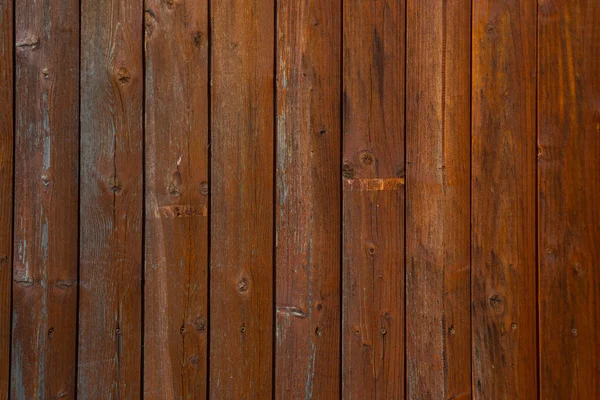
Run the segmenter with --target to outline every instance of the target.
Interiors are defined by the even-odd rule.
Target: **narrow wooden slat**
[[[340,218],[340,173],[341,1],[279,0],[277,8],[277,180],[276,223],[277,236],[276,259],[276,334],[275,397],[282,399],[316,398],[329,399],[339,398],[340,376],[339,360],[340,354]]]
[[[536,267],[535,143],[536,69],[536,2],[511,0],[507,1],[484,0],[473,2],[472,157],[472,274],[473,396],[478,399],[537,398]]]
[[[407,398],[453,399],[470,397],[471,390],[470,261],[470,114],[471,1],[467,0],[456,1],[434,0],[409,0],[407,8],[407,40],[406,179],[406,253]]]
[[[74,396],[76,373],[77,271],[78,156],[79,4],[73,0],[64,1],[54,0],[37,5],[33,1],[23,0],[15,2],[16,89],[15,174],[15,212],[13,290],[11,398],[53,398]]]
[[[11,313],[12,241],[13,155],[14,131],[13,82],[13,45],[13,0],[0,1],[0,399],[7,399],[9,392],[10,355]]]
[[[81,115],[80,272],[78,395],[84,398],[138,398],[140,394],[141,372],[141,289],[143,166],[142,106],[143,98],[142,26],[143,9],[141,0],[84,0],[81,4],[82,30],[81,37]]]
[[[206,396],[207,371],[208,229],[207,219],[208,194],[208,1],[183,1],[170,4],[157,0],[146,0],[145,10],[146,86],[146,151],[145,155],[146,193],[145,254],[144,397],[166,399],[200,399]]]
[[[540,359],[541,398],[582,399],[600,399],[600,277],[598,262],[600,254],[600,148],[600,2],[580,0],[565,1],[547,0],[540,3],[538,29],[539,74],[538,83],[538,172],[539,237]]]
[[[404,394],[404,187],[396,179],[404,177],[404,106],[405,0],[348,0],[343,4],[343,178],[345,182],[343,194],[343,250],[342,399],[377,399],[402,398]],[[366,183],[375,179],[382,179],[379,184]],[[384,182],[390,179],[395,183],[387,186]],[[357,180],[372,180],[358,185]]]
[[[211,5],[212,34],[211,121],[211,250],[210,313],[210,397],[216,399],[233,398],[251,398],[270,399],[272,394],[273,298],[273,261],[274,89],[274,0],[213,1]]]

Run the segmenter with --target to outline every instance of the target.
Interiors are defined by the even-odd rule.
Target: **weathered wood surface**
[[[600,177],[600,5],[590,0],[455,0],[96,0],[0,0],[0,399],[59,398],[240,398],[413,399],[600,398],[600,277],[598,272]]]
[[[340,202],[341,198],[340,149],[341,125],[340,121],[341,59],[341,1],[279,0],[277,10],[277,93],[276,236],[276,282],[275,397],[281,399],[314,398],[338,398],[340,387],[340,234]]]
[[[355,184],[356,180],[394,180],[404,177],[404,108],[405,0],[348,0],[343,5],[343,158],[342,172],[344,184],[343,199],[343,219],[342,398],[371,399],[401,398],[404,394],[404,329],[404,185],[379,185],[380,190],[363,190],[373,186]]]
[[[78,161],[79,59],[79,2],[53,0],[46,3],[45,7],[37,7],[33,1],[20,0],[15,3],[15,183],[15,198],[12,328],[11,397],[20,399],[74,397],[76,378],[77,320]]]
[[[471,330],[470,323],[470,81],[471,1],[408,0],[407,12],[406,147],[406,308],[407,398],[453,399],[470,397],[471,390],[470,347]]]
[[[84,0],[81,4],[81,159],[80,204],[80,285],[79,308],[78,396],[86,398],[136,398],[140,396],[141,383],[142,329],[142,282],[143,134],[143,86],[144,82],[142,29],[143,5],[141,0]]]
[[[146,180],[145,203],[145,238],[144,397],[166,399],[205,398],[207,391],[208,252],[208,99],[209,67],[208,46],[208,1],[186,1],[169,5],[157,0],[146,0],[145,9],[145,134],[145,172]]]
[[[521,398],[537,398],[536,269],[536,24],[536,3],[512,0],[504,2],[485,0],[473,2],[472,107],[472,246],[472,340],[473,396],[478,399]]]
[[[548,0],[540,3],[538,25],[538,152],[539,278],[540,394],[541,398],[582,399],[600,398],[600,271],[598,264],[600,253],[600,216],[598,209],[600,202],[600,3],[593,1],[564,1]]]
[[[13,32],[13,0],[2,0],[0,4],[0,399],[7,399],[10,382],[11,317],[12,239],[13,163],[14,129],[14,114],[13,99],[14,77],[13,54],[14,43]]]
[[[274,133],[274,0],[255,0],[221,1],[213,0],[211,4],[212,71],[211,82],[211,219],[210,298],[210,349],[209,353],[210,397],[215,399],[232,398],[247,398],[268,399],[272,397],[273,359],[273,275]]]

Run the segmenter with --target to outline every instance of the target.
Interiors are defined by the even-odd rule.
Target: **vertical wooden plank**
[[[146,0],[145,9],[146,85],[146,150],[145,269],[144,396],[150,398],[171,399],[188,398],[200,399],[206,396],[207,371],[208,229],[207,221],[208,189],[208,1],[186,1],[169,3],[157,0]]]
[[[81,109],[80,276],[78,393],[87,398],[136,398],[140,396],[141,369],[141,288],[143,167],[142,104],[143,100],[142,25],[143,12],[141,0],[83,0],[81,6],[82,28],[81,52]]]
[[[273,244],[274,106],[274,0],[213,0],[211,6],[212,33],[211,146],[211,270],[210,295],[210,397],[215,399],[230,398],[252,398],[269,399],[272,395],[273,283]]]
[[[12,0],[0,1],[0,399],[7,399],[9,390],[10,357],[11,309],[12,244],[13,154],[14,132],[13,82],[13,23],[14,13]]]
[[[598,211],[600,199],[600,4],[596,1],[576,0],[568,1],[545,0],[540,2],[538,28],[539,41],[538,118],[539,248],[540,348],[541,398],[574,398],[589,399],[600,398],[600,284],[600,271],[597,266],[600,255],[600,215]]]
[[[339,357],[340,323],[340,212],[340,178],[341,0],[316,2],[305,0],[279,0],[277,10],[277,169],[276,233],[277,237],[276,260],[276,398],[314,398],[334,399],[339,397],[340,379]]]
[[[343,333],[342,399],[375,399],[402,398],[404,394],[404,118],[405,0],[344,0],[343,21],[343,222]]]
[[[471,1],[467,0],[454,1],[436,0],[409,0],[407,8],[407,49],[406,174],[406,253],[407,397],[441,399],[470,397],[471,390],[470,261],[470,122]]]
[[[474,397],[478,399],[521,398],[537,398],[536,268],[535,139],[536,79],[536,2],[512,0],[506,1],[482,0],[473,3],[472,156],[472,287],[473,383]]]
[[[74,397],[76,373],[76,358],[78,210],[78,142],[79,3],[75,0],[50,0],[37,5],[34,1],[22,0],[15,3],[16,90],[15,171],[15,212],[13,290],[11,398],[45,398]]]

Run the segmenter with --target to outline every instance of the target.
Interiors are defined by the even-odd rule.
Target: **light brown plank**
[[[273,258],[274,92],[274,0],[213,1],[211,5],[212,34],[211,121],[211,264],[210,299],[210,397],[214,399],[235,398],[269,399],[272,395],[273,299]]]
[[[78,200],[78,84],[79,58],[79,2],[53,0],[40,4],[27,0],[15,2],[15,43],[16,49],[15,72],[16,81],[15,180],[15,212],[13,289],[11,398],[53,398],[74,396],[76,376],[77,264],[78,229],[77,224]]]
[[[407,45],[406,174],[406,256],[407,398],[453,399],[471,397],[470,257],[470,112],[471,2],[467,0],[454,1],[434,0],[408,0],[407,13]]]
[[[0,1],[0,399],[8,399],[10,380],[10,375],[11,298],[12,256],[12,226],[13,172],[14,118],[13,95],[14,78],[13,71],[13,51],[14,47],[13,32],[13,25],[14,7],[13,0]]]
[[[144,398],[174,399],[187,398],[200,399],[206,397],[207,372],[208,228],[207,217],[208,187],[208,1],[185,1],[169,4],[156,0],[146,0],[145,8],[146,124],[145,172],[146,176],[145,270],[144,357]]]
[[[538,25],[538,172],[539,236],[540,362],[541,398],[582,399],[600,398],[600,279],[598,264],[600,256],[600,215],[597,208],[600,203],[600,13],[600,2],[580,0],[566,1],[546,0],[540,3]]]
[[[142,200],[143,163],[142,108],[143,99],[142,26],[142,0],[83,0],[81,4],[81,106],[80,275],[78,389],[78,397],[103,399],[114,398],[130,399],[140,397],[142,344],[141,340],[142,322],[141,318]]]
[[[535,130],[536,82],[536,2],[511,0],[507,1],[484,0],[473,2],[472,157],[472,274],[473,395],[476,399],[537,398],[536,267],[536,234],[535,175],[536,161]]]
[[[339,398],[340,382],[340,262],[340,213],[341,183],[340,165],[341,1],[279,0],[277,8],[277,175],[276,228],[277,232],[276,263],[276,334],[275,397],[282,399],[314,398],[331,399]]]
[[[348,0],[343,5],[343,170],[343,248],[342,399],[377,399],[404,398],[404,189],[403,185],[381,183],[376,186],[388,190],[353,190],[357,187],[365,189],[373,188],[372,183],[356,184],[356,179],[391,179],[395,182],[404,176],[404,132],[405,0]]]

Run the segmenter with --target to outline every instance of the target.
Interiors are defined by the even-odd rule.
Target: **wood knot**
[[[208,182],[205,181],[200,183],[200,187],[199,190],[202,195],[208,195],[209,191],[209,187]]]
[[[342,173],[343,177],[347,179],[351,179],[354,177],[355,173],[354,171],[349,164],[345,163],[342,167]]]
[[[44,79],[49,79],[49,72],[48,68],[43,68],[41,72],[42,72],[42,75]]]
[[[320,327],[316,327],[315,332],[315,336],[317,337],[321,337],[323,333],[322,329]]]
[[[122,183],[115,177],[111,178],[110,178],[108,183],[109,187],[109,189],[112,193],[117,194],[121,192],[122,188]]]
[[[156,24],[156,18],[154,13],[151,9],[147,9],[144,13],[144,17],[145,33],[148,38],[151,37],[154,31]]]
[[[368,152],[363,152],[360,157],[361,161],[363,164],[368,166],[372,164],[375,160],[375,156],[372,153]]]
[[[450,335],[455,335],[456,331],[455,333],[455,329],[453,325],[452,324],[449,328],[449,330],[448,330]]]
[[[202,32],[198,31],[193,34],[193,41],[196,46],[201,46],[203,42],[204,36]]]
[[[52,339],[54,333],[54,329],[52,326],[48,331],[48,338],[51,339]]]
[[[385,336],[387,334],[387,330],[385,328],[381,328],[380,332],[382,336]]]
[[[238,291],[242,293],[246,292],[248,290],[249,284],[248,279],[244,277],[238,283]]]
[[[193,355],[190,359],[190,363],[193,365],[197,365],[198,364],[200,360],[198,356],[197,355]]]
[[[42,184],[47,187],[48,185],[49,187],[50,181],[50,177],[46,174],[44,174],[41,176]]]
[[[7,264],[8,262],[8,257],[7,255],[3,255],[1,256],[0,257],[0,265]]]
[[[240,329],[241,333],[245,333],[246,332],[246,328],[245,325],[242,325],[241,330]]]
[[[206,323],[206,319],[202,316],[200,316],[196,318],[194,322],[194,328],[199,332],[203,332],[205,331]]]
[[[493,294],[489,299],[489,303],[492,308],[497,314],[501,314],[504,310],[504,304],[503,300],[500,295],[496,294]]]
[[[120,67],[117,72],[117,77],[118,81],[122,84],[125,84],[129,82],[131,78],[131,75],[127,69],[123,67]]]

